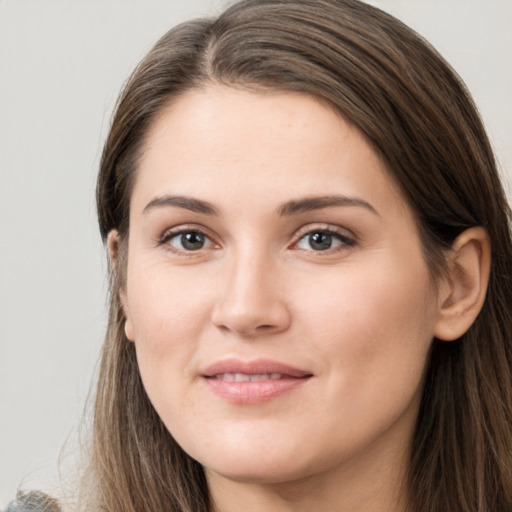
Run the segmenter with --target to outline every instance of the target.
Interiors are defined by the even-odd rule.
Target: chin
[[[215,454],[211,453],[202,460],[198,459],[205,469],[207,474],[215,474],[227,479],[241,483],[264,484],[275,484],[296,481],[307,477],[326,469],[319,461],[299,459],[301,451],[296,449],[291,452],[285,451],[278,452],[271,448],[266,450],[224,450]]]
[[[299,480],[308,476],[310,476],[308,471],[295,466],[291,469],[289,460],[279,465],[276,465],[270,461],[254,464],[254,460],[250,463],[238,466],[222,465],[216,464],[212,467],[205,467],[207,476],[214,474],[218,475],[223,478],[240,483],[259,484],[277,484],[290,482]]]

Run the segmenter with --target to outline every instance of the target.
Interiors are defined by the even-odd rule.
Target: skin
[[[156,411],[180,445],[205,467],[210,489],[219,511],[312,511],[405,511],[403,481],[419,404],[427,354],[434,335],[446,325],[446,290],[453,293],[453,283],[435,289],[423,255],[414,217],[380,159],[358,131],[318,100],[297,93],[261,94],[217,86],[187,92],[162,113],[151,128],[132,192],[126,288],[122,296],[126,318],[126,335],[135,343],[142,380]],[[260,403],[232,403],[212,393],[201,374],[206,366],[229,357],[248,360],[266,358],[308,371],[312,376],[295,389]],[[282,212],[283,205],[309,197],[344,196],[351,201],[306,211]],[[168,196],[192,198],[209,203],[216,213],[190,210],[190,203],[170,204]],[[192,251],[183,246],[181,232],[204,233],[204,247]],[[311,245],[310,233],[331,234],[332,248],[322,251]],[[113,253],[115,233],[108,239]]]

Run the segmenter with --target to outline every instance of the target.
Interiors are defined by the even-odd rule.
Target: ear
[[[451,341],[460,337],[469,329],[479,313],[485,300],[490,270],[491,251],[489,237],[487,231],[481,227],[474,227],[465,231],[457,237],[448,256],[446,273],[442,278],[439,286],[438,307],[438,315],[434,334],[439,340]]]
[[[108,233],[107,240],[107,245],[108,253],[111,265],[115,269],[118,261],[119,245],[119,234],[117,230],[112,230]]]
[[[119,234],[117,230],[111,230],[108,235],[107,240],[108,253],[112,268],[116,271],[117,266],[119,263]],[[125,334],[129,341],[134,341],[133,327],[127,304],[126,290],[122,284],[119,290],[119,298],[121,302],[125,319]]]

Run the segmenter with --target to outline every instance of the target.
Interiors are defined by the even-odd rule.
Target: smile
[[[238,373],[224,373],[222,374],[215,375],[215,379],[231,382],[253,382],[269,380],[278,380],[284,377],[279,373],[250,374]]]
[[[312,373],[281,363],[269,360],[244,361],[230,359],[220,361],[210,366],[203,371],[201,376],[209,391],[219,398],[230,403],[247,405],[260,403],[272,400],[284,394],[300,388],[313,377]]]

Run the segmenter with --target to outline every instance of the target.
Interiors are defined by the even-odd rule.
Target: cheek
[[[418,266],[415,271],[406,276],[402,272],[388,273],[370,271],[358,276],[348,275],[336,283],[332,279],[324,288],[324,293],[314,294],[309,303],[303,303],[303,316],[307,317],[309,310],[309,321],[303,324],[304,338],[317,341],[308,345],[315,361],[322,361],[322,373],[325,377],[323,421],[328,421],[333,433],[341,424],[346,426],[332,441],[332,447],[343,449],[348,445],[355,447],[384,431],[402,418],[407,418],[411,425],[415,420],[421,394],[424,370],[433,334],[434,310],[432,306],[428,271],[419,272],[423,267]]]
[[[202,287],[187,273],[173,272],[164,265],[159,264],[151,266],[139,265],[135,262],[129,276],[127,290],[127,299],[128,315],[133,326],[135,341],[145,344],[152,345],[154,349],[165,349],[168,343],[180,339],[188,333],[200,327],[199,318],[204,317],[209,299],[208,295]],[[144,268],[144,272],[136,271],[140,267]]]
[[[133,338],[135,343],[139,368],[147,392],[157,411],[170,405],[166,401],[171,396],[179,398],[193,377],[189,371],[199,347],[209,315],[210,296],[186,273],[171,272],[165,265],[146,266],[138,264],[129,274],[127,293],[128,313],[133,330]],[[136,272],[140,268],[144,268],[144,272]]]
[[[395,379],[397,390],[406,381],[411,384],[420,380],[433,336],[435,320],[435,297],[431,288],[429,272],[420,258],[417,264],[404,268],[397,265],[385,264],[372,268],[366,267],[365,272],[356,272],[351,269],[325,280],[301,305],[301,316],[310,319],[302,327],[309,332],[308,338],[317,340],[314,349],[322,359],[330,361],[331,369],[336,378],[371,386],[376,386],[385,382],[389,387]]]
[[[146,268],[143,274],[134,271],[129,276],[127,293],[130,319],[133,326],[134,340],[140,374],[146,391],[150,400],[164,422],[171,421],[185,408],[190,408],[195,402],[189,391],[193,376],[189,370],[203,335],[204,320],[207,315],[207,298],[198,293],[196,285],[191,285],[190,279],[171,274],[168,269],[155,268]]]

